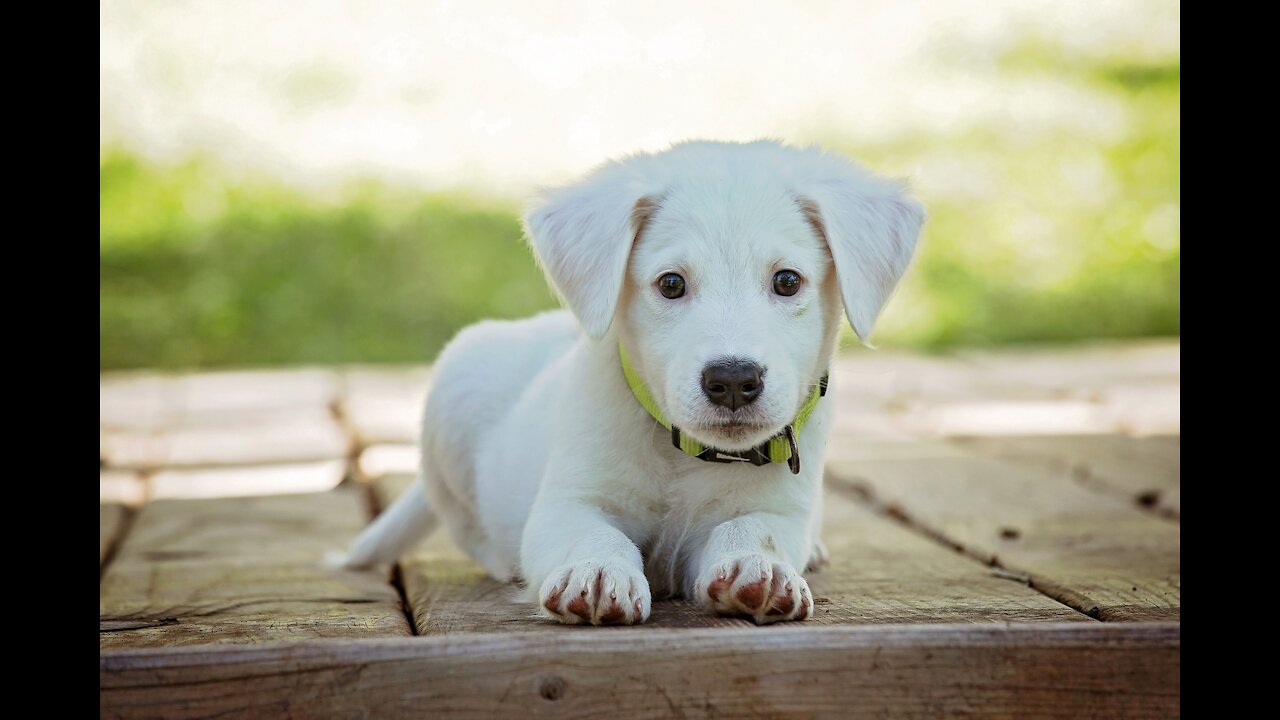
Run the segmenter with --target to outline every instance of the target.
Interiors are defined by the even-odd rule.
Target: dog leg
[[[806,619],[812,613],[813,599],[808,584],[796,569],[792,556],[805,560],[810,547],[800,551],[788,547],[788,538],[805,537],[803,527],[790,518],[768,513],[750,513],[722,523],[713,529],[696,566],[692,596],[703,609],[716,614],[751,617],[757,624]]]
[[[830,563],[829,552],[824,543],[819,539],[814,541],[814,546],[806,565],[805,572],[816,572]]]
[[[534,508],[525,531],[522,555],[525,575],[531,590],[537,590],[537,601],[541,615],[569,624],[613,625],[642,623],[649,619],[651,596],[638,547],[597,508],[571,501],[539,502]]]

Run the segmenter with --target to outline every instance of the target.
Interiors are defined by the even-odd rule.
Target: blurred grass
[[[929,349],[1022,342],[1065,342],[1088,339],[1180,335],[1180,61],[1114,55],[1097,58],[1070,52],[1047,41],[1028,39],[999,58],[1001,71],[1009,79],[1052,78],[1059,90],[1088,100],[1089,106],[1063,122],[1038,128],[980,127],[944,136],[902,137],[892,144],[866,145],[831,143],[879,169],[898,169],[917,178],[935,174],[951,176],[951,186],[921,194],[929,215],[916,260],[882,319],[877,332],[877,343]],[[1087,122],[1090,111],[1112,116],[1111,121]]]
[[[148,164],[120,147],[100,151],[100,368],[123,368],[429,360],[458,328],[484,317],[522,317],[555,303],[523,242],[514,204],[457,195],[416,195],[384,184],[361,183],[323,200],[287,189],[267,179],[232,179],[207,157],[168,167]],[[1051,77],[1119,112],[1120,126],[1100,133],[1063,123],[1019,133],[996,125],[867,145],[827,140],[879,171],[916,175],[953,174],[958,180],[920,193],[930,215],[916,262],[880,324],[877,344],[934,349],[997,343],[1170,335],[1180,332],[1180,62],[1076,57],[1045,43],[1028,42],[1001,56],[1000,72],[1011,78]]]
[[[173,168],[152,168],[123,153],[110,151],[101,159],[100,358],[102,368],[213,366],[376,361],[425,361],[461,326],[485,317],[518,317],[555,303],[523,242],[515,208],[450,196],[410,197],[374,184],[353,188],[334,201],[321,202],[263,182],[223,184],[210,163],[198,159]]]

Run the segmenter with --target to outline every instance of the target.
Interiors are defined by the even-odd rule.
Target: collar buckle
[[[800,460],[797,441],[792,424],[785,427],[785,436],[788,442],[791,454],[788,460],[788,466],[793,474],[799,474],[800,470]],[[823,386],[825,390],[825,381]]]
[[[761,452],[761,447],[767,448],[768,442],[763,445],[738,453],[731,453],[710,448],[695,457],[707,461],[721,463],[744,462],[749,463],[757,467],[770,464],[771,460],[766,452]]]
[[[720,463],[746,462],[758,467],[772,463],[769,451],[770,440],[767,440],[762,444],[744,451],[733,452],[718,450],[714,448],[706,447],[699,453],[689,452],[695,457],[704,461]],[[673,426],[671,430],[671,437],[673,446],[684,451],[681,441],[681,433],[678,427]]]

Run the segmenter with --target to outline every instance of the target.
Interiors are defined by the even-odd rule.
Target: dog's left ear
[[[605,165],[575,184],[543,193],[524,215],[525,230],[549,280],[591,338],[600,339],[609,329],[618,304],[632,247],[637,236],[657,207],[657,188],[624,162]]]
[[[860,340],[868,346],[876,319],[911,260],[925,215],[921,204],[907,194],[900,183],[877,177],[845,160],[828,156],[823,158],[821,172],[801,185],[797,201],[810,224],[826,242],[833,258],[847,317]]]

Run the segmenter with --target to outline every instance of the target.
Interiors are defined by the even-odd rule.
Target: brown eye
[[[660,277],[657,282],[657,286],[662,295],[669,299],[676,299],[684,295],[686,290],[686,285],[685,280],[681,275],[674,273],[667,273]]]
[[[773,289],[775,293],[781,296],[792,296],[796,294],[800,287],[802,280],[801,276],[797,272],[790,270],[782,270],[775,274],[773,280]]]

